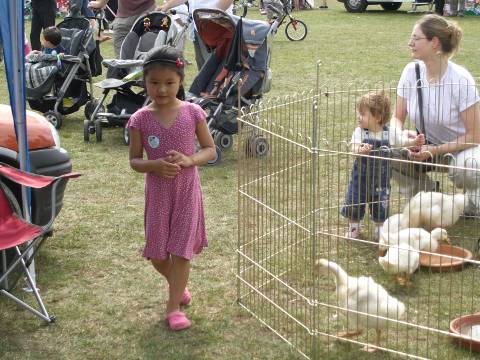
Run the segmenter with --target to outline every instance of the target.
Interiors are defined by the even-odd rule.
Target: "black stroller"
[[[263,21],[251,20],[228,14],[220,10],[212,9],[196,9],[192,15],[200,38],[212,52],[194,80],[187,95],[189,100],[198,104],[207,112],[207,122],[217,147],[217,158],[208,164],[217,164],[221,158],[221,152],[233,146],[233,135],[238,132],[237,116],[239,108],[253,106],[271,87],[271,72],[269,68],[270,56],[271,51],[267,39],[270,34],[270,25]],[[268,145],[264,137],[254,136],[252,144],[256,156],[265,156],[268,151]]]
[[[101,56],[96,43],[93,38],[92,31],[88,20],[82,17],[72,16],[66,18],[57,25],[62,35],[61,45],[67,50],[68,54],[61,59],[53,55],[50,60],[42,61],[42,64],[28,64],[26,72],[27,82],[26,93],[28,102],[31,108],[44,113],[45,117],[58,129],[62,126],[63,116],[73,113],[90,100],[93,92],[92,81],[92,76],[101,75]]]
[[[123,126],[123,137],[125,144],[129,144],[129,134],[125,126],[131,115],[141,107],[146,105],[148,101],[143,85],[142,63],[147,52],[154,47],[174,44],[177,38],[177,30],[169,15],[159,12],[152,12],[136,20],[131,30],[122,43],[120,59],[106,60],[102,63],[109,68],[106,79],[94,85],[102,89],[103,93],[100,101],[93,99],[85,106],[84,135],[84,141],[88,143],[90,135],[95,134],[97,142],[102,140],[102,126]],[[111,91],[115,92],[110,103],[105,108],[104,104]]]

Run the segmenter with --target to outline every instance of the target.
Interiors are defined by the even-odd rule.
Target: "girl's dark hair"
[[[454,55],[458,51],[461,39],[462,39],[462,30],[457,23],[446,19],[444,17],[434,14],[430,14],[422,17],[417,23],[428,40],[431,41],[436,35],[440,42],[442,52],[450,56]]]
[[[163,46],[151,49],[147,54],[144,60],[143,67],[143,72],[144,82],[148,73],[153,67],[158,66],[167,67],[175,71],[181,77],[182,83],[177,94],[177,98],[181,100],[185,100],[185,91],[183,86],[185,61],[181,51],[177,49],[170,46]]]
[[[57,27],[53,26],[46,28],[42,31],[43,38],[47,41],[49,42],[56,47],[56,46],[60,45],[62,39],[62,35],[60,31]]]

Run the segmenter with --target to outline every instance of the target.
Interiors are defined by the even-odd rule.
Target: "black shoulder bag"
[[[426,136],[424,120],[423,107],[423,103],[422,86],[420,76],[420,70],[419,63],[417,62],[415,63],[416,83],[417,95],[418,99],[418,103],[420,119],[420,129],[421,133],[425,135],[426,138]]]

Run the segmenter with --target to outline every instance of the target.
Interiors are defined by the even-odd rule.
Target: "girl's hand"
[[[359,145],[358,149],[358,153],[361,154],[367,154],[372,150],[373,146],[371,144],[365,143],[363,143]]]
[[[187,156],[184,154],[174,150],[171,150],[167,152],[168,156],[167,159],[170,163],[175,164],[182,167],[182,168],[186,168],[190,167],[194,165],[194,163],[191,157]]]
[[[416,161],[424,161],[428,159],[434,155],[435,147],[432,145],[422,145],[418,151],[414,151],[410,152],[410,159]]]
[[[179,173],[181,169],[180,165],[173,163],[169,161],[169,157],[165,158],[160,158],[152,161],[154,165],[154,169],[153,172],[158,175],[166,178],[170,179],[174,177]]]

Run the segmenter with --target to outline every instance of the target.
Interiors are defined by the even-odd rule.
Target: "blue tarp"
[[[3,44],[4,60],[10,100],[19,150],[19,160],[21,169],[29,171],[28,147],[28,143],[26,127],[26,110],[24,60],[24,44],[25,40],[24,29],[24,0],[0,0],[0,12],[2,19],[0,22],[0,40]]]

